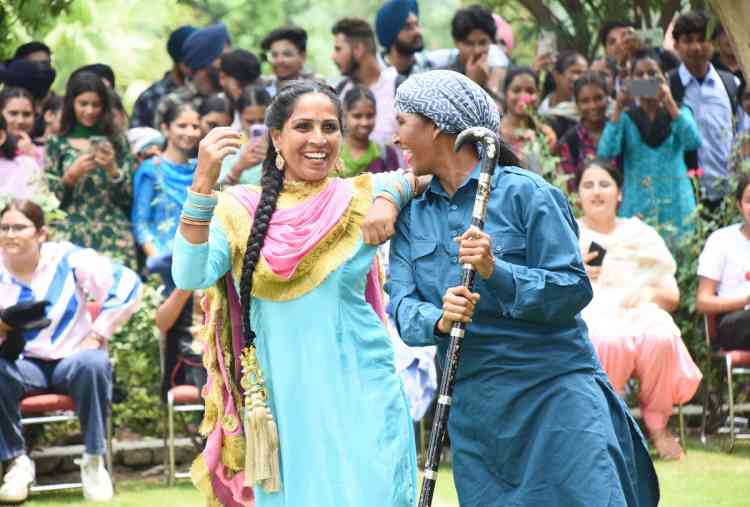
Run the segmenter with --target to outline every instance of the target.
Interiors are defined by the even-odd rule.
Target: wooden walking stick
[[[465,323],[456,321],[453,325],[450,334],[450,341],[444,373],[442,378],[432,427],[419,502],[419,507],[431,507],[442,446],[445,438],[452,395],[465,329]],[[497,134],[485,127],[471,127],[461,132],[457,137],[453,151],[457,151],[468,142],[480,143],[483,148],[480,177],[472,215],[471,225],[483,230],[490,189],[490,181],[498,161],[499,143]],[[463,264],[462,285],[472,291],[476,273],[472,264]]]

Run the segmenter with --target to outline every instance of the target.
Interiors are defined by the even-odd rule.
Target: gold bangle
[[[187,224],[187,225],[200,226],[208,226],[210,225],[210,221],[203,221],[191,219],[183,216],[181,218],[181,222]]]

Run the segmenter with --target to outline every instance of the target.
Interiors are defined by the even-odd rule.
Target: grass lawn
[[[680,462],[657,462],[656,466],[660,481],[662,493],[662,507],[747,507],[750,501],[750,445],[739,443],[733,455],[720,452],[717,447],[706,448],[691,440],[686,458]],[[203,503],[197,491],[187,481],[172,489],[157,485],[134,481],[118,484],[118,491],[112,503],[106,505],[113,507],[126,507],[168,505],[184,507],[202,507]],[[458,507],[450,469],[440,471],[433,507]],[[27,505],[38,507],[50,507],[64,505],[85,505],[79,492],[66,492],[36,496]]]

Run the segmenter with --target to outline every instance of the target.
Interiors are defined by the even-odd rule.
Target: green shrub
[[[115,391],[122,390],[126,396],[125,401],[113,404],[113,421],[116,429],[127,429],[142,435],[159,436],[163,433],[162,415],[163,411],[159,396],[161,379],[159,353],[159,334],[154,321],[156,308],[161,300],[156,288],[157,284],[153,278],[145,283],[141,307],[115,335],[110,342],[110,355],[113,365],[115,377]]]

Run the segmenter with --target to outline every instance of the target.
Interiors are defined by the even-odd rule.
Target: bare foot
[[[650,430],[650,435],[654,445],[660,458],[666,460],[681,460],[685,454],[678,441],[671,433],[667,427],[662,429],[654,430]]]

